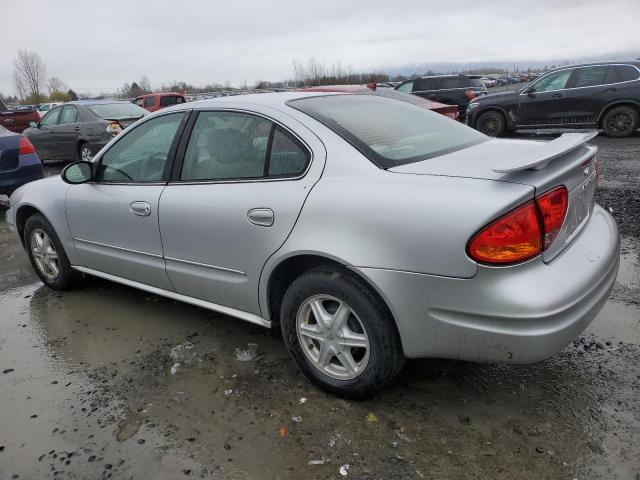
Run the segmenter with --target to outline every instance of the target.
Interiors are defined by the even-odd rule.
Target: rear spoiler
[[[599,134],[599,130],[594,130],[582,133],[566,133],[551,141],[547,142],[540,142],[539,148],[533,148],[524,152],[520,158],[505,159],[500,166],[493,168],[493,172],[504,173],[508,173],[525,170],[540,170],[546,168],[550,162],[580,147]]]

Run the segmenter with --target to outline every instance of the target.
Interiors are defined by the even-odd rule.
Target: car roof
[[[81,100],[66,102],[66,104],[79,105],[83,105],[87,106],[88,105],[109,104],[128,103],[132,103],[126,100],[104,99],[98,100],[84,99],[86,100]]]
[[[629,61],[611,61],[595,62],[579,64],[571,65],[567,65],[559,67],[549,70],[550,71],[562,70],[572,68],[586,67],[590,66],[609,65],[632,65],[640,69],[640,61],[636,60]]]
[[[178,109],[183,108],[187,105],[197,109],[200,108],[214,107],[218,104],[229,103],[239,103],[257,105],[270,106],[276,108],[285,107],[287,102],[291,100],[320,96],[337,95],[344,95],[348,93],[332,92],[278,92],[260,93],[220,97],[195,101],[170,107],[172,109]]]
[[[155,93],[152,93],[140,95],[134,98],[142,98],[154,96],[164,96],[175,95],[184,96],[184,94],[177,92],[159,92]]]

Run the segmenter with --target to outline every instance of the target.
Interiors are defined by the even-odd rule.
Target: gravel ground
[[[619,140],[597,137],[602,174],[598,201],[613,212],[623,237],[622,265],[612,297],[587,331],[553,358],[531,366],[481,365],[445,360],[411,360],[394,385],[367,402],[349,402],[327,395],[309,385],[290,362],[276,332],[107,282],[92,279],[80,290],[67,293],[50,292],[35,279],[25,254],[3,221],[0,227],[0,478],[59,479],[115,478],[314,479],[339,478],[372,479],[640,479],[640,157],[640,137]],[[538,131],[513,136],[528,139]]]

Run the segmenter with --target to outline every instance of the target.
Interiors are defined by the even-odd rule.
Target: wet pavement
[[[528,366],[483,365],[441,360],[411,360],[395,383],[371,401],[355,402],[335,398],[311,386],[289,360],[278,332],[104,281],[89,278],[80,290],[62,293],[50,291],[37,280],[19,243],[0,220],[0,478],[127,479],[133,478],[292,479],[343,478],[376,479],[640,479],[640,158],[640,135],[627,140],[598,139],[602,176],[598,201],[613,211],[623,236],[622,265],[612,297],[588,330],[560,353],[545,362]]]

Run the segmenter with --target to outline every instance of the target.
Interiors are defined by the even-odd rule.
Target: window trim
[[[41,124],[41,126],[49,128],[54,126],[59,125],[59,122],[62,111],[63,106],[57,106],[52,109],[49,110],[42,118],[39,123],[39,127]],[[47,124],[42,124],[42,122],[45,118],[46,117],[52,114],[56,109],[58,109],[57,113],[57,117],[55,123]]]
[[[576,90],[588,88],[593,88],[611,85],[615,85],[640,81],[640,68],[633,64],[627,63],[602,63],[604,64],[582,65],[577,65],[555,70],[548,72],[534,81],[526,85],[519,93],[519,95],[528,95],[527,90],[536,83],[537,83],[547,76],[554,73],[566,70],[573,70],[566,84],[572,84],[574,74],[577,68],[600,67],[629,66],[635,68],[638,72],[638,78],[631,80],[589,86],[579,87],[570,87],[561,89],[544,91],[544,92],[534,92],[532,93],[543,94],[568,90]]]
[[[187,110],[175,110],[169,111],[163,110],[160,114],[143,117],[142,121],[134,125],[124,133],[119,134],[104,152],[98,157],[94,157],[93,162],[95,165],[96,172],[99,172],[103,157],[123,138],[130,134],[136,129],[148,122],[161,117],[178,113],[181,113],[183,116],[172,142],[169,150],[163,171],[161,181],[155,182],[121,182],[97,180],[87,183],[102,185],[129,185],[133,186],[160,185],[165,185],[169,182],[170,177],[176,157],[176,154],[179,143],[185,131],[185,127],[193,112],[192,108]]]
[[[175,158],[174,165],[168,185],[191,185],[214,184],[243,183],[269,182],[278,181],[290,181],[299,180],[305,177],[309,171],[313,162],[313,151],[307,143],[298,135],[292,130],[281,122],[267,115],[254,111],[246,109],[230,107],[228,108],[220,107],[218,108],[206,108],[195,110],[183,132]],[[207,113],[210,112],[228,112],[248,114],[266,119],[272,123],[267,152],[268,155],[264,162],[267,166],[270,153],[272,137],[275,131],[275,127],[278,126],[306,151],[308,158],[306,168],[298,175],[286,175],[270,176],[250,177],[208,180],[181,180],[181,175],[187,147],[198,116],[202,113]]]

